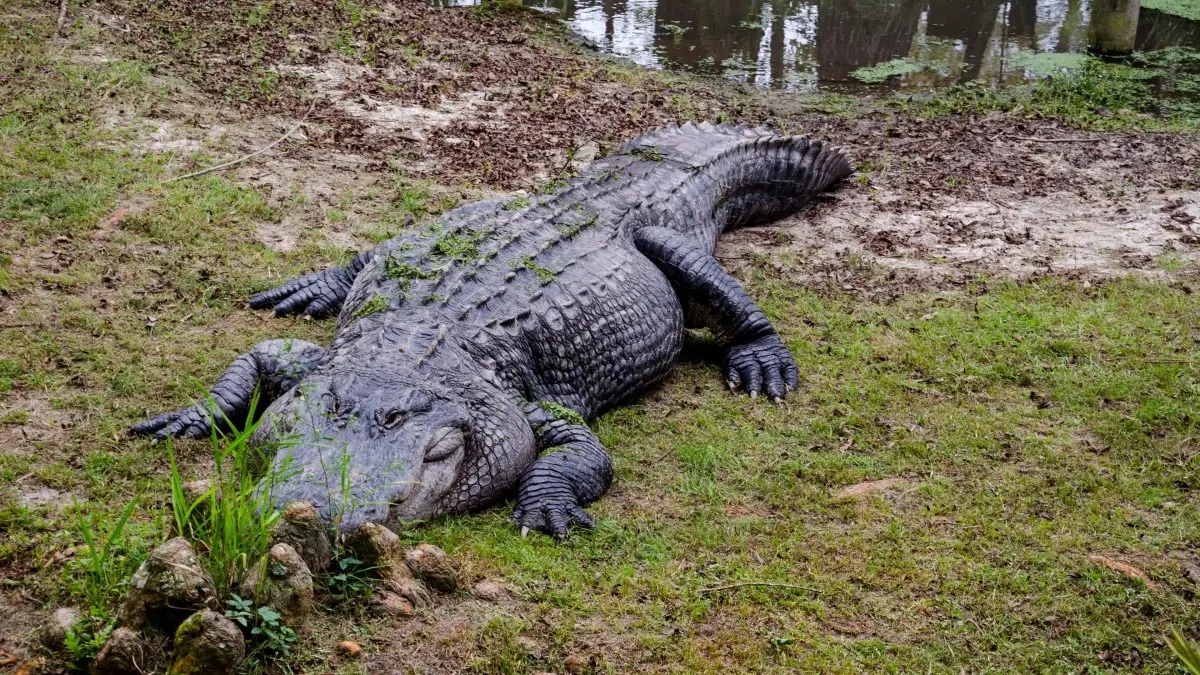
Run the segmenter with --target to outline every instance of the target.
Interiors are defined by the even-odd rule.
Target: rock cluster
[[[121,675],[155,671],[169,675],[234,674],[247,654],[243,629],[223,614],[214,582],[201,565],[197,553],[187,539],[178,535],[156,548],[134,574],[126,597],[117,614],[117,626],[100,650],[92,671],[97,675]],[[303,631],[314,605],[314,574],[329,569],[334,558],[333,547],[318,511],[306,502],[289,504],[272,534],[272,548],[248,569],[237,588],[242,597],[277,610],[283,623],[298,632]],[[345,537],[346,552],[359,560],[379,584],[369,603],[371,611],[382,616],[407,617],[431,603],[430,588],[449,593],[458,589],[461,575],[456,564],[440,548],[425,543],[407,551],[396,534],[382,525],[365,524]],[[57,610],[40,632],[41,641],[50,651],[62,651],[67,632],[82,620],[78,611],[70,607]],[[475,596],[495,601],[504,595],[502,587],[485,581],[474,588]],[[361,646],[350,642],[339,644],[339,652],[348,659],[361,655]],[[163,646],[172,645],[170,657],[164,655]]]

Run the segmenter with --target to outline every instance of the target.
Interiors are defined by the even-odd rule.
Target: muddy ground
[[[298,122],[300,128],[277,150],[235,170],[238,179],[270,191],[274,204],[305,195],[306,214],[260,232],[264,244],[289,251],[303,232],[318,232],[332,243],[357,250],[371,243],[353,234],[367,226],[351,195],[368,194],[384,180],[426,180],[464,200],[490,193],[529,190],[569,174],[638,131],[679,118],[756,123],[826,139],[849,149],[860,172],[811,210],[774,225],[731,234],[719,252],[731,267],[766,253],[796,278],[830,290],[892,295],[917,288],[957,286],[976,276],[1035,277],[1050,274],[1086,278],[1138,273],[1156,276],[1200,254],[1200,139],[1176,134],[1079,132],[1058,121],[1005,112],[980,119],[904,117],[873,104],[828,112],[811,100],[784,94],[767,95],[718,82],[672,77],[651,77],[624,63],[587,53],[544,16],[496,9],[479,21],[481,11],[445,11],[414,3],[386,4],[368,27],[331,49],[327,36],[247,27],[232,13],[200,12],[177,2],[172,11],[145,14],[117,5],[89,13],[87,20],[106,27],[110,39],[162,57],[177,95],[155,119],[129,119],[114,111],[110,123],[142,129],[141,149],[180,157],[179,172],[194,168],[187,158],[202,150],[215,162],[258,149]],[[292,11],[318,15],[294,20],[303,27],[337,10],[327,2],[298,7],[276,6],[274,17]],[[216,44],[181,52],[168,37],[199,34],[202,20]],[[245,94],[245,100],[212,106],[213,97],[250,89],[268,68],[275,88]],[[268,56],[244,54],[250,43],[260,44]],[[331,209],[348,216],[334,223],[322,215]]]
[[[502,8],[443,10],[418,2],[383,4],[345,32],[321,33],[327,18],[345,10],[339,3],[276,3],[268,16],[253,24],[246,8],[218,9],[171,0],[154,5],[100,1],[77,12],[67,30],[91,35],[85,49],[54,42],[64,59],[84,63],[131,57],[152,62],[154,84],[168,93],[144,116],[118,108],[104,111],[105,124],[132,131],[130,152],[162,154],[175,176],[254,152],[296,128],[277,148],[224,173],[262,191],[273,206],[290,205],[282,222],[261,225],[256,235],[264,245],[284,253],[312,241],[359,251],[378,238],[379,194],[401,184],[426,186],[430,205],[409,215],[418,220],[459,201],[536,188],[571,173],[641,130],[678,119],[762,123],[790,133],[807,133],[848,148],[859,171],[846,183],[803,213],[769,226],[730,233],[718,253],[731,269],[769,265],[824,293],[893,298],[910,291],[955,288],[978,278],[1033,278],[1052,274],[1092,280],[1133,273],[1164,278],[1200,258],[1200,138],[1173,134],[1081,132],[1061,122],[1008,113],[976,119],[906,117],[873,102],[841,109],[822,101],[749,91],[729,84],[644,73],[576,46],[550,18]],[[427,668],[455,669],[454,635],[489,615],[475,600],[454,600],[422,620],[387,629],[396,650],[371,657],[383,673],[419,658]],[[32,626],[30,607],[16,594],[0,595],[0,609]],[[18,489],[26,506],[59,498],[33,487]],[[148,204],[126,201],[97,235]],[[21,640],[0,645],[19,652]]]

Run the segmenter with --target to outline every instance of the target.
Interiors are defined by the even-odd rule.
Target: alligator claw
[[[754,341],[730,348],[726,361],[726,376],[732,388],[745,390],[753,400],[761,393],[765,393],[771,400],[778,402],[799,387],[799,372],[791,353],[776,334],[771,334]]]
[[[577,525],[587,529],[594,529],[595,525],[590,516],[575,502],[574,498],[564,495],[554,495],[534,500],[533,504],[528,506],[518,505],[513,511],[512,520],[521,526],[521,535],[524,539],[532,529],[552,536],[559,541],[567,540],[570,525]]]
[[[315,318],[321,318],[339,311],[353,281],[353,277],[345,268],[337,267],[302,276],[275,288],[255,294],[250,299],[250,307],[254,309],[272,308],[277,317],[300,313]]]
[[[130,428],[129,432],[134,435],[153,435],[156,440],[164,440],[169,437],[196,438],[209,437],[212,429],[210,412],[196,404],[187,408],[163,414],[134,426]]]

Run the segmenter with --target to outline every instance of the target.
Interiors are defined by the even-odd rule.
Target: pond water
[[[1073,54],[1087,53],[1091,0],[773,0],[524,0],[528,5],[557,13],[577,32],[606,52],[626,57],[646,66],[695,72],[778,89],[858,89],[870,86],[898,89],[926,89],[981,79],[998,85],[1015,83],[1043,73],[1047,64],[1069,65]],[[1200,50],[1200,22],[1147,7],[1155,1],[1143,1],[1135,47],[1142,52],[1178,46]],[[1156,0],[1162,4],[1194,0]]]

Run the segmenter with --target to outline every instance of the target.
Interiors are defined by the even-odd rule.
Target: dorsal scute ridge
[[[710,165],[733,152],[761,152],[791,146],[805,152],[814,142],[808,136],[782,134],[763,126],[751,126],[745,123],[734,125],[725,123],[715,124],[707,121],[696,123],[689,121],[680,125],[673,123],[648,131],[631,140],[615,152],[613,156],[634,155],[645,161],[671,161],[689,165],[697,169]],[[832,146],[821,144],[812,147],[840,156],[842,151]]]

